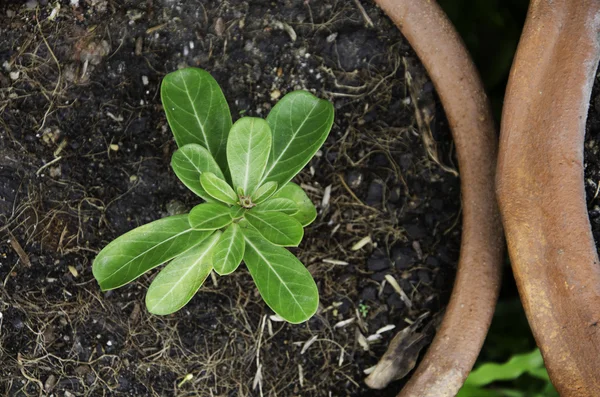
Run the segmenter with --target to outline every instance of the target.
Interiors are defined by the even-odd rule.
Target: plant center
[[[243,208],[250,209],[254,207],[255,205],[252,201],[250,196],[246,196],[242,195],[241,197],[240,195],[240,204]]]

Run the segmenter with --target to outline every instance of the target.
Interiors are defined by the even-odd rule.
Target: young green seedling
[[[290,181],[311,159],[326,139],[333,123],[334,113],[332,104],[304,91],[294,91],[284,96],[273,108],[266,119],[244,117],[233,123],[227,102],[215,79],[203,69],[187,68],[166,75],[162,83],[161,97],[168,121],[179,149],[172,155],[171,166],[183,184],[206,202],[194,206],[189,214],[167,217],[139,227],[112,241],[98,255],[93,264],[93,273],[103,291],[125,285],[156,266],[169,262],[157,275],[148,289],[145,302],[150,312],[163,315],[173,313],[187,304],[213,270],[220,275],[231,274],[244,261],[265,302],[281,317],[294,324],[308,320],[318,307],[318,292],[316,284],[303,264],[285,248],[298,246],[303,238],[303,227],[313,222],[317,215],[315,207],[301,187]]]

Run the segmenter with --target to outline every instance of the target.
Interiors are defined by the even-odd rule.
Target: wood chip
[[[330,199],[331,195],[332,185],[329,185],[325,188],[321,204],[321,207],[324,208],[328,206],[329,204]]]
[[[270,315],[269,318],[271,321],[276,322],[284,322],[285,320],[279,316],[275,314],[276,315]]]
[[[410,310],[412,307],[412,303],[409,298],[404,291],[403,291],[394,277],[389,274],[385,276],[385,278],[388,282],[400,296],[401,299]]]
[[[381,334],[388,331],[395,329],[396,326],[392,324],[389,324],[381,328],[376,331],[376,334]]]
[[[325,263],[336,265],[340,265],[344,266],[349,264],[348,262],[340,260],[332,259],[323,259],[322,261]]]
[[[31,263],[29,258],[27,254],[14,236],[9,232],[10,239],[9,240],[10,244],[13,249],[17,254],[22,263],[27,267],[31,267]]]
[[[350,324],[352,324],[355,320],[355,318],[353,316],[352,318],[345,320],[339,322],[335,324],[333,328],[341,328],[345,327]]]
[[[70,265],[68,267],[69,272],[71,273],[74,278],[77,278],[78,276],[78,272],[76,268],[74,266]]]
[[[316,335],[315,335],[305,342],[302,349],[300,355],[304,354],[313,343],[317,340],[318,336]]]
[[[359,250],[365,246],[370,243],[372,243],[372,239],[370,235],[365,237],[364,237],[352,246],[350,250],[355,251]]]
[[[356,339],[358,343],[363,349],[364,351],[368,351],[370,349],[369,344],[367,340],[363,334],[362,334],[358,328],[356,330]]]

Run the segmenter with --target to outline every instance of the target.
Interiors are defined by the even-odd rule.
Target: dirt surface
[[[600,76],[597,72],[592,92],[591,99],[586,126],[586,133],[584,149],[585,165],[585,187],[589,213],[592,230],[597,247],[600,248]]]
[[[0,392],[10,396],[40,395],[73,396],[127,395],[134,396],[330,396],[395,395],[404,381],[395,382],[386,392],[371,392],[363,385],[364,371],[376,363],[393,335],[429,310],[425,324],[445,305],[453,280],[460,242],[459,186],[447,124],[422,67],[395,27],[368,1],[361,12],[354,1],[281,1],[151,0],[137,1],[75,0],[40,3],[0,2],[0,361]],[[142,300],[155,271],[118,290],[101,293],[90,271],[96,253],[113,238],[135,227],[170,214],[189,210],[199,200],[179,182],[168,165],[175,146],[159,101],[159,83],[165,74],[185,65],[207,68],[222,86],[236,120],[239,114],[265,116],[279,97],[294,89],[307,89],[335,103],[336,121],[327,143],[296,180],[304,186],[320,212],[296,254],[308,267],[319,286],[321,305],[317,315],[305,324],[294,326],[273,320],[243,265],[234,275],[210,280],[183,310],[166,318],[147,314]],[[415,121],[415,110],[433,122],[418,126]],[[406,295],[404,300],[385,276],[392,276]],[[393,324],[394,330],[376,331]]]

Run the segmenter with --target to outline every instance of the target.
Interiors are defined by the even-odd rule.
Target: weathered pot
[[[499,292],[503,247],[502,231],[494,191],[494,180],[497,151],[497,140],[489,103],[477,71],[462,41],[445,14],[434,0],[375,0],[386,14],[392,19],[410,43],[427,70],[443,105],[454,138],[460,171],[463,214],[462,244],[456,279],[450,301],[440,327],[423,360],[410,380],[401,392],[399,396],[434,397],[454,396],[459,390],[476,360],[490,324]],[[382,367],[392,364],[398,353],[389,350],[380,363]],[[366,380],[370,386],[382,387],[372,376]]]
[[[562,396],[600,396],[600,267],[587,213],[584,184],[583,150],[585,121],[600,50],[600,0],[565,0],[531,1],[526,24],[512,69],[506,95],[502,120],[500,152],[497,179],[497,191],[513,269],[525,311],[553,383]]]

